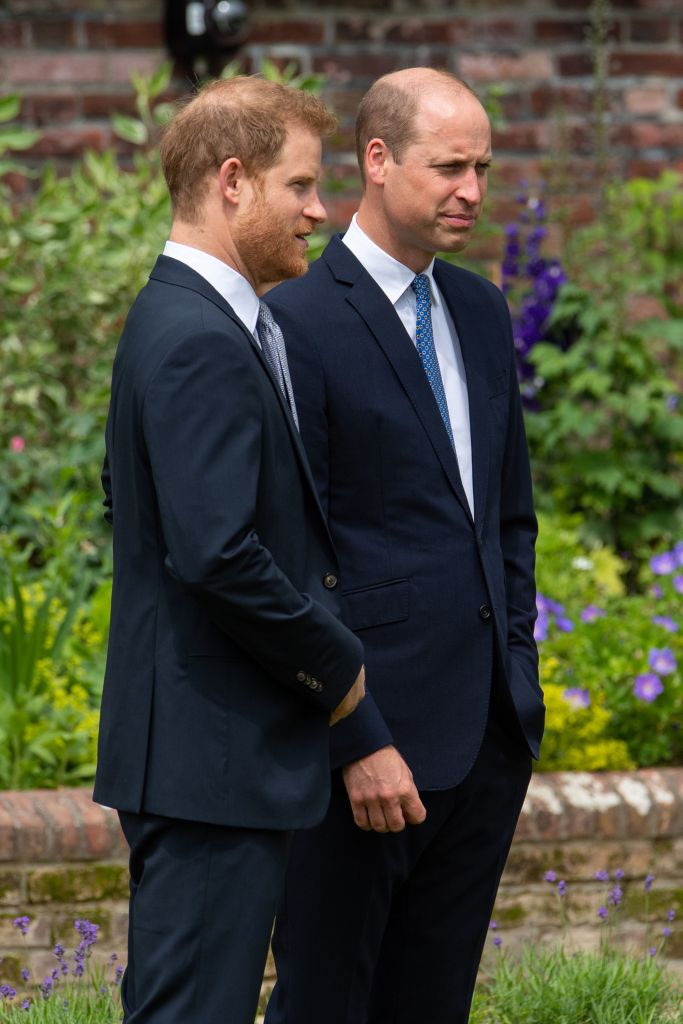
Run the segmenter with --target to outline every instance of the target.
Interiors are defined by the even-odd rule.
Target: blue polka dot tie
[[[431,314],[431,299],[429,278],[424,273],[416,276],[411,285],[416,295],[416,347],[422,361],[426,375],[434,395],[451,444],[455,448],[453,434],[449,416],[445,393],[434,344]]]

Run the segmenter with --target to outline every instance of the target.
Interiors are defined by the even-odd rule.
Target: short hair
[[[171,199],[174,215],[189,223],[197,223],[208,186],[207,176],[232,156],[240,159],[248,174],[257,176],[276,163],[284,144],[288,130],[294,126],[304,127],[321,137],[331,134],[337,127],[337,119],[316,96],[301,90],[250,76],[238,76],[230,79],[210,81],[179,108],[166,127],[160,142],[162,168]]]
[[[364,158],[368,143],[374,138],[380,138],[390,151],[395,162],[400,163],[407,147],[417,138],[418,132],[416,121],[420,100],[430,90],[425,80],[395,82],[396,73],[391,73],[377,80],[371,87],[360,102],[356,122],[356,152],[362,180],[365,182]],[[446,86],[452,86],[478,97],[467,83],[448,72],[433,70],[429,77],[434,82]]]

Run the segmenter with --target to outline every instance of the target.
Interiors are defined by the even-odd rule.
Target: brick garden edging
[[[598,906],[604,902],[605,886],[593,878],[601,868],[625,870],[621,934],[641,947],[661,933],[664,915],[673,906],[678,915],[667,951],[675,967],[683,966],[683,768],[632,772],[538,774],[532,780],[494,912],[505,946],[517,946],[522,940],[543,941],[560,932],[556,889],[542,880],[546,870],[552,869],[568,883],[568,906],[573,944],[583,947],[596,945],[599,934]],[[103,959],[111,952],[125,953],[127,918],[127,849],[114,811],[92,804],[88,789],[63,789],[0,793],[0,981],[19,981],[19,968],[28,964],[34,977],[41,977],[56,965],[51,949],[58,940],[69,950],[77,944],[72,922],[79,917],[90,918],[102,927],[96,957]],[[33,921],[25,939],[12,925],[13,919],[26,913]],[[648,922],[643,881],[649,871],[657,876],[650,895],[650,913]]]

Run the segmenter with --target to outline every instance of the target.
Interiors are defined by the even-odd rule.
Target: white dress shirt
[[[162,254],[185,264],[202,276],[228,303],[253,336],[258,340],[255,333],[259,307],[259,299],[249,282],[235,270],[217,258],[203,251],[187,245],[167,240]]]
[[[433,260],[423,272],[429,279],[432,305],[431,313],[434,343],[445,394],[461,479],[472,515],[474,511],[471,440],[467,384],[460,343],[452,318],[433,279]],[[411,285],[416,275],[412,270],[396,260],[373,242],[358,225],[355,217],[343,238],[344,242],[392,303],[410,338],[416,345],[416,295]]]

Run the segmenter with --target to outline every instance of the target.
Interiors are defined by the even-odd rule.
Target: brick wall
[[[265,57],[284,63],[293,60],[301,70],[326,73],[326,97],[342,117],[342,131],[329,156],[339,176],[355,176],[351,142],[353,118],[358,100],[369,83],[381,73],[416,64],[450,68],[484,93],[500,88],[500,105],[506,123],[495,133],[496,181],[505,191],[514,189],[522,177],[535,178],[549,172],[543,163],[554,154],[566,189],[575,191],[578,217],[591,214],[586,198],[595,187],[594,140],[591,122],[595,91],[590,49],[586,37],[592,0],[372,0],[362,4],[353,0],[251,0],[251,34],[240,52],[245,71],[257,71]],[[131,72],[149,73],[165,58],[161,0],[5,0],[0,7],[0,73],[3,90],[18,90],[24,97],[20,120],[43,129],[43,138],[29,155],[35,163],[51,156],[64,166],[87,147],[101,149],[113,142],[107,116],[113,111],[132,111]],[[683,11],[679,0],[614,0],[609,18],[606,95],[608,110],[610,164],[625,175],[654,173],[666,166],[683,167]],[[356,206],[353,192],[333,202],[334,221],[343,223]],[[188,82],[178,69],[173,92],[187,92]]]
[[[677,918],[667,952],[674,967],[683,971],[683,769],[593,775],[573,773],[537,775],[532,781],[494,913],[505,947],[516,947],[523,941],[545,941],[559,934],[557,887],[543,880],[546,871],[553,870],[569,885],[566,900],[573,944],[584,948],[595,947],[600,937],[597,908],[605,902],[606,886],[593,878],[596,871],[623,869],[625,898],[619,932],[625,941],[643,949],[660,935],[668,908],[676,908]],[[92,804],[86,790],[0,793],[0,975],[0,981],[19,982],[21,966],[29,964],[34,977],[41,977],[56,965],[51,948],[60,940],[68,950],[75,945],[74,919],[86,917],[102,926],[97,956],[102,961],[113,951],[125,955],[127,918],[126,847],[114,812]],[[25,939],[12,924],[15,917],[26,914],[32,922]],[[650,871],[656,876],[648,902],[643,882]],[[270,965],[265,984],[273,981]]]

